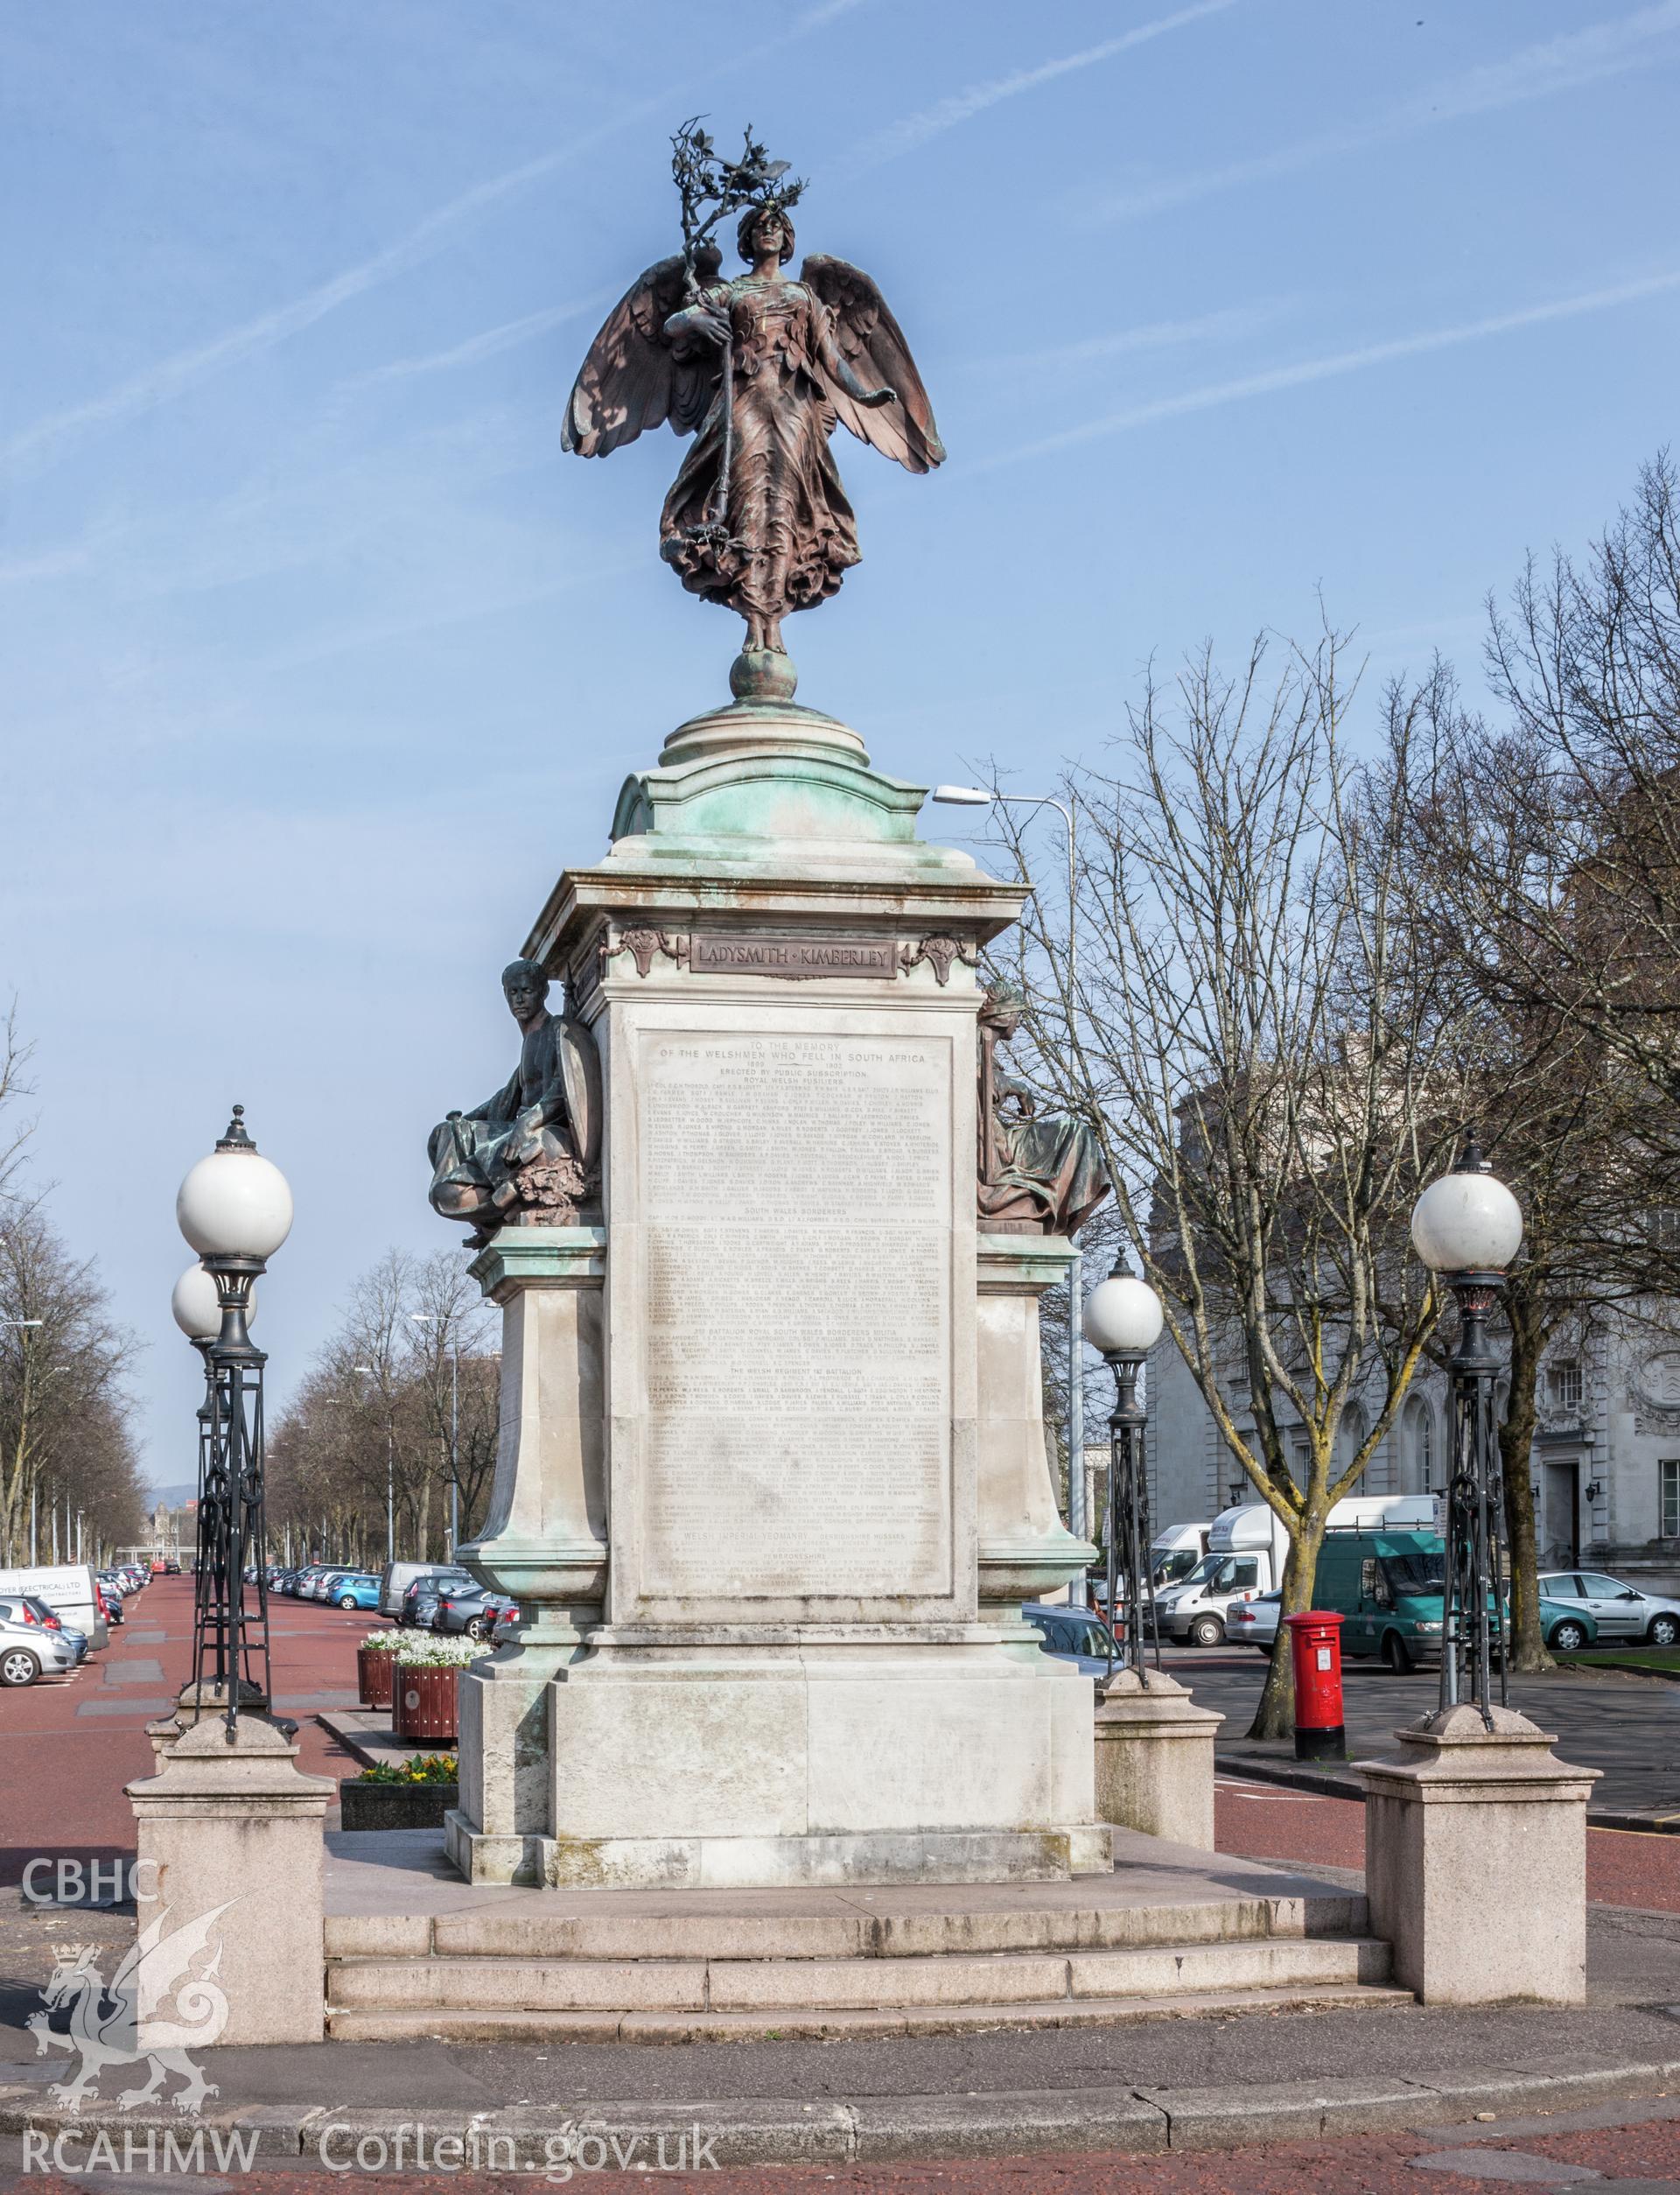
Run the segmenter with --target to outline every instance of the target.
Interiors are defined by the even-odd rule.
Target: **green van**
[[[1422,1532],[1332,1529],[1324,1537],[1316,1574],[1312,1608],[1342,1614],[1341,1652],[1344,1660],[1376,1655],[1393,1672],[1403,1673],[1422,1659],[1438,1659],[1444,1621],[1445,1542],[1438,1534]]]

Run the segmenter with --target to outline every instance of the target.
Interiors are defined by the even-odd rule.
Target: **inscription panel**
[[[820,934],[781,936],[696,932],[690,939],[690,968],[697,972],[725,972],[799,978],[860,977],[892,980],[898,971],[897,951],[892,942],[878,939],[836,937]]]
[[[938,1595],[949,1591],[949,1047],[938,1038],[648,1033],[641,1055],[640,1157],[646,1257],[644,1380],[648,1408],[641,1513],[642,1588],[653,1597],[862,1598]]]

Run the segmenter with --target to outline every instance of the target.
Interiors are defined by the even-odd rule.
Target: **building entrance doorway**
[[[1579,1559],[1578,1507],[1578,1463],[1547,1462],[1543,1468],[1540,1562],[1542,1568],[1572,1563]]]

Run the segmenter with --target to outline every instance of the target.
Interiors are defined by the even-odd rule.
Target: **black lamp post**
[[[1492,1730],[1493,1664],[1498,1660],[1500,1705],[1508,1705],[1506,1600],[1502,1544],[1502,1490],[1497,1434],[1495,1387],[1502,1363],[1487,1329],[1508,1266],[1522,1242],[1522,1221],[1516,1198],[1489,1172],[1472,1136],[1456,1168],[1426,1188],[1413,1211],[1410,1236],[1419,1257],[1452,1290],[1457,1301],[1460,1330],[1449,1366],[1452,1419],[1440,1693],[1441,1709],[1471,1704]]]
[[[200,1348],[206,1364],[206,1399],[200,1414],[201,1433],[193,1661],[194,1695],[202,1705],[207,1692],[225,1701],[228,1737],[235,1736],[240,1703],[267,1705],[270,1697],[263,1513],[262,1373],[267,1358],[249,1338],[256,1280],[290,1232],[293,1203],[283,1174],[256,1151],[236,1105],[228,1129],[214,1151],[189,1172],[178,1196],[178,1220],[216,1294],[216,1324],[214,1335],[193,1329],[206,1323],[206,1306],[177,1308],[178,1320]],[[256,1581],[248,1601],[244,1572],[253,1563]]]
[[[1121,1659],[1147,1688],[1145,1625],[1155,1637],[1155,1667],[1161,1668],[1151,1564],[1145,1450],[1146,1414],[1137,1400],[1137,1383],[1144,1357],[1163,1329],[1163,1310],[1156,1291],[1128,1271],[1119,1256],[1111,1273],[1092,1293],[1084,1312],[1084,1334],[1115,1373],[1116,1400],[1110,1419],[1110,1452],[1106,1528],[1108,1607],[1112,1675],[1112,1638],[1123,1588],[1126,1615]]]

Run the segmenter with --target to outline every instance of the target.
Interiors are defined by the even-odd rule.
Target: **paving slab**
[[[164,1687],[164,1680],[162,1664],[156,1659],[138,1657],[107,1662],[102,1669],[103,1681],[107,1686],[125,1687],[145,1685],[156,1688]]]

